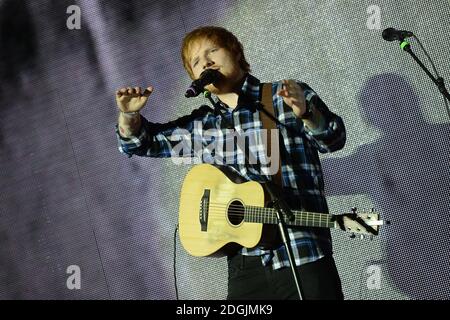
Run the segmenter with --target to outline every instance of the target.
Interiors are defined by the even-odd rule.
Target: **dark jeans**
[[[285,268],[273,270],[271,266],[266,267],[262,266],[261,257],[245,256],[238,254],[228,259],[228,300],[293,300],[298,299],[298,293],[293,278],[291,268]],[[327,256],[314,262],[305,264],[297,268],[299,274],[304,300],[343,300],[343,296],[340,279],[332,256]]]

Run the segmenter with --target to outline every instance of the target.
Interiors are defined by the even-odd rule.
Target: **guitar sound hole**
[[[229,205],[227,213],[228,217],[229,220],[232,225],[239,225],[244,219],[244,207],[241,202],[235,200]]]

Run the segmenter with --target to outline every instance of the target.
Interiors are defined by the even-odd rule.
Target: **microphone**
[[[220,75],[219,71],[212,69],[207,69],[201,73],[199,79],[194,80],[191,85],[187,90],[184,96],[188,98],[192,97],[196,97],[204,91],[204,87],[209,84],[213,83],[219,79]]]
[[[415,36],[414,35],[413,33],[409,31],[399,30],[392,28],[388,28],[384,30],[383,29],[382,35],[383,39],[387,41],[393,41],[397,40],[402,41],[404,40],[404,38]]]

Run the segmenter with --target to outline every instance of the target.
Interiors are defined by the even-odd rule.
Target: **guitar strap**
[[[272,83],[264,83],[262,86],[262,90],[261,101],[263,110],[260,110],[259,114],[262,124],[263,129],[267,129],[266,153],[268,157],[271,151],[272,143],[276,144],[275,152],[278,152],[277,163],[275,164],[276,174],[272,176],[272,180],[275,185],[280,188],[282,187],[281,164],[280,144],[279,133],[275,136],[278,137],[278,141],[271,141],[271,130],[277,130],[276,122],[278,122],[274,114],[272,90]],[[264,224],[262,235],[259,245],[266,249],[276,249],[282,244],[282,242],[277,225],[270,225]],[[273,156],[271,153],[270,158],[273,162]],[[267,193],[265,196],[268,197]]]
[[[262,123],[263,129],[267,130],[266,154],[273,162],[273,155],[268,153],[272,151],[272,143],[271,139],[272,137],[271,130],[278,130],[275,122],[276,118],[274,114],[273,100],[272,91],[272,83],[264,83],[262,86],[262,96],[261,100],[264,110],[260,110],[260,118]],[[280,144],[280,140],[275,141],[275,152],[278,152],[277,162],[275,165],[276,170],[276,174],[272,176],[272,180],[277,186],[282,187],[281,162]],[[279,132],[276,136],[279,138]],[[269,119],[269,115],[271,116]]]

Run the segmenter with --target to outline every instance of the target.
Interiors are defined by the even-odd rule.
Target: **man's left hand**
[[[291,107],[295,115],[299,118],[306,112],[306,101],[304,95],[304,91],[301,86],[297,84],[295,80],[290,79],[288,80],[282,80],[283,88],[276,93],[282,97],[285,103],[290,107]]]

